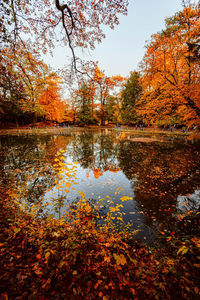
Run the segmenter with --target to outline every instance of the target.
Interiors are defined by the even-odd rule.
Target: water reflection
[[[142,231],[139,235],[144,238],[151,239],[153,223],[169,225],[173,220],[176,213],[183,209],[180,203],[189,199],[190,203],[199,192],[200,188],[200,151],[199,143],[193,143],[177,139],[169,140],[151,136],[147,137],[130,135],[120,132],[100,130],[101,131],[73,131],[64,135],[47,135],[5,136],[1,137],[1,178],[4,189],[9,190],[15,187],[24,192],[20,194],[21,200],[25,199],[30,207],[34,203],[50,201],[54,204],[47,206],[43,212],[53,214],[60,218],[64,211],[80,197],[80,191],[84,193],[92,204],[100,200],[105,212],[109,211],[110,202],[121,203],[120,197],[129,196],[133,199],[123,202],[123,218],[126,223],[130,222],[134,228],[139,227]],[[199,209],[199,202],[195,202],[192,209]]]

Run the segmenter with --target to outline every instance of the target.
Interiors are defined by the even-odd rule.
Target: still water
[[[137,238],[149,242],[153,241],[155,225],[167,227],[174,222],[178,215],[182,214],[189,210],[198,210],[200,205],[200,143],[168,135],[142,135],[113,130],[72,130],[64,133],[50,134],[5,135],[0,137],[1,141],[1,179],[3,187],[7,190],[17,188],[19,192],[18,196],[22,202],[26,202],[27,208],[36,203],[47,204],[40,213],[52,214],[59,219],[70,205],[75,204],[83,192],[91,205],[98,203],[103,213],[108,213],[109,207],[119,204],[124,206],[119,208],[125,224],[129,223],[133,229],[138,229]]]

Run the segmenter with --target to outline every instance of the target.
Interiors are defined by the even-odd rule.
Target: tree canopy
[[[139,121],[138,117],[136,113],[136,104],[140,97],[142,90],[142,88],[139,80],[140,76],[138,72],[135,71],[131,73],[121,93],[122,109],[122,119],[125,124],[134,124],[138,122]]]
[[[189,126],[196,124],[200,125],[200,71],[200,25],[199,21],[200,17],[200,10],[198,6],[194,5],[190,5],[170,18],[166,19],[166,29],[152,36],[151,40],[147,46],[147,50],[143,60],[143,73],[142,79],[144,92],[140,104],[140,112],[146,123],[153,124],[162,125],[166,123],[171,124],[186,124]]]
[[[54,46],[56,42],[61,45],[68,45],[72,52],[73,66],[76,70],[77,64],[77,58],[75,52],[75,48],[89,48],[94,49],[96,43],[100,43],[105,36],[103,29],[106,26],[112,28],[119,23],[118,15],[121,14],[127,15],[128,0],[119,0],[111,1],[107,0],[89,1],[76,0],[64,2],[59,0],[6,0],[0,3],[0,20],[1,18],[0,27],[1,33],[0,42],[4,44],[10,43],[14,46],[20,41],[27,42],[36,48],[37,50],[42,48],[44,51]]]
[[[48,0],[6,0],[0,3],[1,15],[0,28],[1,32],[0,39],[2,47],[0,54],[0,113],[13,115],[12,119],[21,119],[23,114],[28,121],[30,116],[47,118],[52,114],[47,114],[45,100],[55,97],[52,106],[58,105],[60,112],[63,111],[67,120],[73,123],[78,122],[84,124],[99,124],[104,125],[110,122],[114,123],[121,122],[126,125],[136,125],[140,123],[155,126],[166,126],[173,125],[193,127],[200,126],[200,53],[200,5],[193,4],[188,0],[183,1],[183,9],[165,20],[165,29],[153,35],[146,46],[146,50],[139,72],[133,71],[126,81],[121,75],[107,76],[104,70],[100,70],[96,62],[84,62],[76,56],[76,49],[94,48],[105,36],[103,31],[106,26],[112,28],[119,23],[118,15],[127,13],[128,0],[116,1],[101,0],[95,1],[73,0],[66,3],[59,0],[52,1]],[[56,74],[42,61],[41,51],[46,52],[59,44],[68,46],[72,53],[72,67]],[[56,83],[61,74],[70,94],[65,104],[61,99],[61,85]],[[49,88],[51,92],[51,97],[47,97]],[[75,73],[80,75],[75,82]],[[55,120],[63,119],[59,117]]]

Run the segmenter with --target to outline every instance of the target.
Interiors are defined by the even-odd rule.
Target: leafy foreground
[[[198,253],[200,245],[198,237],[193,237],[183,241],[174,234],[168,241],[167,246],[152,248],[136,241],[131,233],[111,231],[108,223],[98,229],[93,213],[98,214],[98,208],[91,209],[87,202],[82,200],[78,206],[75,214],[68,215],[68,222],[51,219],[40,220],[22,211],[4,192],[0,205],[0,224],[1,228],[0,239],[0,293],[1,299],[110,299],[199,299],[199,272]]]

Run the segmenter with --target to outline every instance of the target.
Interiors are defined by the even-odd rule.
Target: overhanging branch
[[[76,61],[76,58],[74,50],[72,43],[71,37],[74,27],[75,29],[74,17],[73,19],[73,14],[70,8],[67,4],[61,5],[59,0],[56,0],[55,2],[56,4],[56,8],[61,12],[62,20],[62,24],[66,34],[68,41],[69,46],[71,50],[73,59],[73,64],[75,71],[79,71],[77,69]],[[66,9],[70,17],[71,23],[71,28],[72,28],[71,32],[69,32],[67,27],[65,23],[65,11]]]

